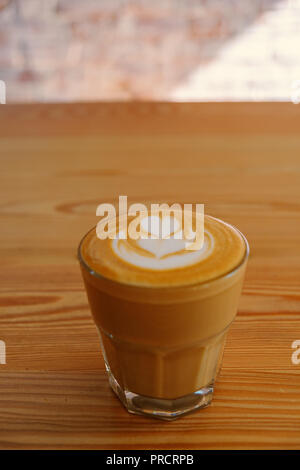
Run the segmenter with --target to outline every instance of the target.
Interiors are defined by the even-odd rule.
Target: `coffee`
[[[248,253],[247,241],[239,231],[222,221],[205,215],[204,224],[205,231],[203,247],[196,251],[188,251],[184,246],[185,241],[173,238],[132,240],[119,238],[100,240],[94,228],[82,240],[79,250],[79,257],[91,309],[99,332],[106,365],[111,385],[129,411],[149,414],[171,419],[193,409],[207,405],[212,398],[213,386],[220,363],[227,331],[236,314]]]

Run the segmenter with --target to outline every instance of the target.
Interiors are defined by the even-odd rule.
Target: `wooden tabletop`
[[[101,104],[0,105],[1,215],[0,247],[1,255],[0,339],[6,343],[6,364],[0,364],[0,448],[203,449],[300,449],[300,365],[292,363],[292,343],[300,338],[300,106],[287,103],[185,103],[107,103]],[[213,403],[209,407],[169,423],[128,414],[109,388],[96,330],[92,321],[76,257],[77,245],[83,234],[98,222],[94,212],[100,202],[115,202],[119,195],[128,195],[130,203],[147,199],[204,203],[206,213],[222,218],[240,228],[250,241],[251,253],[238,315],[229,333],[221,374],[216,385]]]

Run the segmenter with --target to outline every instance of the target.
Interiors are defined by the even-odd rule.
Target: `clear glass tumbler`
[[[108,279],[91,269],[83,258],[81,249],[85,236],[79,245],[78,256],[92,314],[100,335],[100,342],[111,387],[129,412],[157,417],[168,420],[174,419],[188,412],[208,405],[212,399],[215,380],[221,365],[223,350],[228,330],[236,314],[249,252],[249,248],[246,238],[242,235],[245,245],[245,256],[233,270],[218,278],[205,283],[176,287],[141,287],[128,285]]]

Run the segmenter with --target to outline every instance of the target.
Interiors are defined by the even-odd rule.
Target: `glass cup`
[[[188,412],[207,406],[212,400],[215,380],[220,368],[227,332],[236,314],[249,253],[249,247],[246,238],[242,235],[246,247],[244,258],[233,270],[218,278],[205,283],[174,287],[139,287],[111,280],[92,270],[83,258],[81,249],[87,233],[79,245],[78,256],[92,314],[100,336],[100,341],[110,385],[128,411],[137,414],[149,415],[168,420],[172,420]]]

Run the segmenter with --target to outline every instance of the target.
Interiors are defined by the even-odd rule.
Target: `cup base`
[[[127,390],[122,389],[110,370],[108,370],[109,382],[112,389],[116,394],[129,413],[147,416],[169,421],[174,420],[186,414],[198,409],[203,408],[209,405],[212,399],[214,390],[213,383],[206,386],[190,394],[174,399],[165,399],[149,397],[140,395]]]

